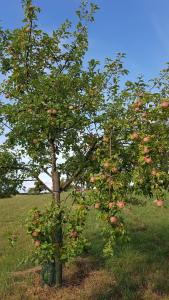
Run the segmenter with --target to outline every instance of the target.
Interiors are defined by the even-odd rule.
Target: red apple
[[[70,233],[70,237],[73,238],[77,238],[78,236],[78,234],[76,230],[72,230]]]
[[[131,139],[134,140],[138,140],[139,138],[139,134],[137,132],[133,132],[131,135]]]
[[[119,220],[116,216],[111,216],[110,219],[111,224],[117,224]]]
[[[90,182],[93,183],[97,182],[96,181],[96,177],[95,176],[91,176],[90,178]]]
[[[147,164],[151,164],[152,162],[152,158],[147,156],[146,157],[145,155],[144,160]]]
[[[34,245],[35,243],[35,247],[39,247],[41,243],[40,240],[35,240]]]
[[[140,108],[142,105],[143,107],[143,101],[140,99],[138,99],[134,104],[135,107]]]
[[[162,102],[161,105],[162,108],[168,108],[169,106],[169,102],[165,100],[165,101]]]
[[[125,207],[126,203],[123,201],[118,201],[117,204],[118,207],[122,209],[123,208]]]
[[[108,206],[109,208],[110,209],[116,206],[116,203],[114,202],[109,202]]]
[[[100,207],[100,203],[98,202],[94,204],[94,207],[97,209],[101,208]]]
[[[150,142],[151,141],[151,137],[150,136],[146,136],[143,138],[143,142],[146,143]]]
[[[114,173],[117,173],[118,169],[116,166],[113,166],[111,170],[113,174]]]
[[[148,154],[151,150],[149,147],[145,146],[143,150],[144,154]]]
[[[56,115],[57,112],[56,109],[51,109],[53,108],[49,109],[48,108],[47,113],[52,115]]]
[[[105,169],[107,169],[111,166],[110,165],[109,161],[105,161],[103,165]]]
[[[162,199],[157,199],[153,202],[159,207],[162,207],[164,204],[164,200]]]
[[[34,231],[33,230],[32,235],[34,237],[36,237],[40,234],[38,232]]]
[[[151,173],[153,177],[154,176],[157,176],[158,175],[158,171],[155,169],[153,169]]]

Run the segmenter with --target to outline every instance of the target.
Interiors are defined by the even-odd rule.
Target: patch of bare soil
[[[38,275],[39,270],[34,269],[34,274],[31,280],[27,278],[33,273],[33,269],[25,270],[24,272],[20,272],[20,275],[15,273],[15,276],[20,276],[23,280],[23,275],[26,276],[24,281],[15,282],[12,290],[11,295],[8,295],[8,299],[13,300],[15,299],[20,300],[55,300],[73,300],[78,299],[76,300],[86,299],[90,300],[103,299],[101,295],[105,295],[104,294],[106,290],[106,294],[110,288],[116,283],[115,281],[106,270],[100,269],[98,264],[90,259],[83,258],[79,258],[75,263],[65,268],[64,273],[64,278],[63,289],[57,290],[54,288],[50,288],[47,286],[42,287],[41,280],[39,274]],[[15,296],[18,295],[18,298]]]
[[[28,275],[32,273],[34,274],[35,273],[40,273],[41,269],[41,267],[39,266],[32,268],[26,270],[14,272],[11,274],[13,277],[19,277]]]

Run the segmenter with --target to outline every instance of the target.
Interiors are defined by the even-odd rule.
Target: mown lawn
[[[147,200],[147,204],[143,206],[129,205],[123,210],[124,217],[126,221],[130,241],[121,248],[116,250],[116,253],[113,259],[104,260],[100,254],[103,246],[102,234],[102,224],[98,219],[96,210],[92,211],[89,216],[86,229],[86,234],[91,243],[91,247],[88,253],[85,257],[76,259],[76,262],[66,267],[64,283],[64,287],[61,292],[40,287],[37,274],[25,276],[16,277],[11,273],[15,271],[28,269],[32,265],[28,262],[24,264],[24,259],[30,255],[32,248],[32,241],[25,233],[25,219],[29,209],[36,206],[42,208],[49,203],[51,196],[47,195],[33,196],[24,196],[20,195],[9,199],[0,199],[0,299],[60,299],[67,300],[65,299],[118,300],[148,300],[169,299],[169,209],[155,207],[152,200]],[[11,247],[8,239],[12,234],[18,237],[15,247]]]

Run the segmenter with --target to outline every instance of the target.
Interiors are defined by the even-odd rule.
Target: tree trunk
[[[62,237],[62,216],[60,213],[59,220],[60,221],[57,225],[56,232],[56,241],[55,239],[56,245],[55,265],[55,283],[56,287],[61,287],[62,285],[62,266],[61,257]],[[52,180],[53,196],[55,201],[55,205],[59,208],[60,208],[60,175],[57,169],[56,160],[56,146],[54,142],[55,141],[51,141],[51,145],[52,163]]]

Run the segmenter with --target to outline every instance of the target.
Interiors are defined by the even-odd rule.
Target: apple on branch
[[[169,107],[169,101],[166,100],[161,103],[161,107],[165,109]]]
[[[116,206],[116,202],[109,202],[108,207],[110,209],[111,209]]]
[[[149,147],[145,146],[143,150],[144,154],[148,154],[151,150]]]
[[[49,114],[54,116],[54,114],[55,116],[57,112],[56,109],[50,108],[52,109],[48,109],[47,112]]]
[[[143,142],[146,143],[150,142],[151,141],[151,137],[150,136],[146,136],[143,138]]]
[[[164,200],[162,199],[157,199],[153,202],[157,205],[156,206],[160,207],[164,206]]]
[[[94,207],[97,209],[101,208],[100,207],[100,202],[98,202],[94,204]]]
[[[139,138],[139,134],[137,132],[133,132],[131,135],[131,139],[134,140],[138,140]]]
[[[154,176],[158,176],[159,173],[158,172],[156,169],[154,169],[151,171],[151,175]]]
[[[39,232],[35,231],[33,231],[32,234],[33,237],[37,237],[39,234]]]
[[[76,230],[72,230],[70,233],[70,237],[73,238],[77,238],[78,236],[78,234]]]
[[[119,207],[121,209],[125,207],[126,203],[125,202],[121,200],[122,201],[117,201],[117,207]]]
[[[151,164],[152,162],[152,158],[148,156],[146,156],[145,155],[144,160],[147,164]]]
[[[118,223],[119,220],[118,217],[114,216],[111,216],[110,219],[110,223],[114,225]]]
[[[35,247],[39,247],[41,243],[40,240],[35,240],[34,245],[35,243]]]
[[[96,176],[91,176],[90,178],[90,182],[93,183],[97,182],[96,181]]]
[[[135,107],[142,107],[143,105],[143,101],[140,99],[138,99],[134,104]]]
[[[110,167],[110,162],[109,161],[105,161],[103,164],[103,166],[106,170],[107,169]]]
[[[111,170],[113,174],[116,174],[118,172],[118,168],[115,166],[113,166]]]

